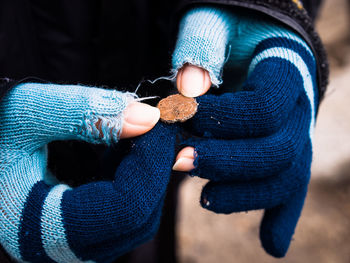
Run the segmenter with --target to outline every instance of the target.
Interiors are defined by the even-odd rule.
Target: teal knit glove
[[[129,102],[133,101],[135,98],[132,94],[113,91],[96,88],[71,85],[58,85],[28,83],[18,85],[1,101],[0,116],[0,144],[5,151],[11,150],[22,151],[31,154],[37,149],[53,140],[61,140],[78,139],[93,143],[103,143],[110,144],[113,142],[117,142],[121,131],[123,118],[123,111]]]
[[[78,86],[56,85],[27,83],[19,85],[13,88],[0,103],[0,243],[12,258],[20,262],[111,262],[119,256],[153,237],[159,225],[163,202],[174,158],[176,131],[176,127],[159,124],[146,134],[135,139],[129,154],[121,162],[112,181],[98,181],[72,188],[65,184],[59,183],[49,173],[46,168],[47,160],[47,151],[46,144],[54,140],[82,140],[93,143],[103,143],[110,144],[118,141],[123,122],[123,111],[129,103],[136,98],[131,94],[108,90]]]
[[[226,20],[231,21],[231,17],[221,10],[209,8],[196,8],[187,12],[180,22],[178,38],[172,61],[173,71],[176,74],[179,69],[186,63],[198,66],[208,70],[213,85],[217,86],[222,83],[221,73],[225,60],[225,56],[226,48],[228,45],[230,33],[229,22],[226,23]],[[211,30],[212,28],[216,30]]]
[[[265,39],[280,37],[286,38],[295,41],[304,47],[309,50],[306,44],[297,34],[257,13],[253,13],[242,10],[235,12],[225,9],[209,7],[198,7],[190,10],[185,14],[180,22],[178,38],[172,59],[172,70],[175,74],[186,63],[202,67],[208,71],[213,85],[217,87],[224,82],[222,76],[225,67],[225,72],[229,72],[225,76],[225,82],[231,91],[241,89],[243,83],[246,79],[248,75],[248,69],[255,49],[259,42]]]
[[[303,206],[309,180],[312,155],[312,139],[318,102],[318,93],[316,77],[316,61],[313,54],[302,38],[291,31],[262,15],[238,10],[224,10],[217,8],[204,7],[191,10],[181,20],[179,38],[173,56],[173,67],[175,72],[187,62],[208,69],[212,83],[216,86],[222,83],[220,89],[213,91],[221,95],[208,94],[197,98],[198,108],[196,115],[184,124],[185,129],[196,136],[187,140],[182,144],[194,147],[193,158],[188,158],[191,154],[180,157],[175,166],[179,167],[182,157],[187,163],[192,162],[191,174],[210,180],[201,193],[201,204],[204,208],[219,213],[228,213],[261,209],[265,209],[260,231],[261,243],[267,252],[276,257],[283,257],[288,249]]]

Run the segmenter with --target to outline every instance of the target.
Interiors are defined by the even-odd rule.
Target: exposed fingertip
[[[208,71],[200,67],[188,64],[183,67],[183,68],[179,70],[179,73],[177,77],[177,87],[179,92],[183,95],[187,97],[196,97],[200,96],[204,94],[210,89],[211,83]]]
[[[184,148],[178,153],[178,154],[176,157],[176,161],[172,169],[176,171],[189,172],[195,168],[194,164],[195,156],[195,151],[194,147],[189,146]]]
[[[121,135],[121,138],[128,138],[138,136],[145,133],[150,130],[155,126],[158,121],[160,117],[160,112],[158,108],[149,105],[144,103],[137,102],[133,102],[127,106],[127,107],[124,111],[124,120],[123,127]]]
[[[189,172],[195,168],[193,164],[194,160],[194,157],[190,158],[184,157],[182,157],[178,159],[173,166],[172,169],[175,171]]]
[[[190,158],[194,159],[195,155],[195,148],[191,146],[188,146],[180,150],[178,154],[177,155],[176,160],[178,160],[178,159],[183,157]]]

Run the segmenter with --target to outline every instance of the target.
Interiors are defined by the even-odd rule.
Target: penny
[[[198,104],[194,98],[186,97],[180,94],[174,94],[176,95],[171,95],[163,99],[159,102],[157,106],[160,111],[160,119],[165,122],[168,123],[183,122],[193,117],[197,111]]]

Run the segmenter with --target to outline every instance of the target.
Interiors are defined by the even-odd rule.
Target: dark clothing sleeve
[[[309,15],[314,22],[317,18],[320,10],[321,5],[323,1],[324,0],[303,0],[303,4]]]
[[[11,89],[11,87],[15,85],[16,83],[16,81],[8,79],[9,78],[1,78],[0,81],[0,102],[2,98],[7,92],[7,91]]]
[[[77,0],[74,4],[67,0],[62,0],[53,5],[41,0],[32,2],[2,1],[0,8],[0,99],[15,83],[7,83],[6,78],[18,80],[28,77],[35,77],[57,83],[97,85],[134,89],[143,78],[152,79],[169,74],[169,68],[172,48],[176,38],[177,10],[196,4],[216,3],[226,5],[235,2],[255,2],[253,1],[194,0],[144,1],[140,0],[118,1]],[[317,16],[322,0],[302,0],[303,4],[309,15],[313,19]],[[273,0],[273,2],[290,2]]]
[[[1,245],[0,248],[0,262],[3,263],[12,263],[11,259],[10,258],[7,254],[2,247]]]

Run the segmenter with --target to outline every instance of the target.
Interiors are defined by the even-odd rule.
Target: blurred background
[[[244,262],[283,262],[292,263],[309,262],[328,263],[332,262],[341,263],[350,263],[350,257],[350,29],[350,1],[344,0],[326,0],[323,4],[317,27],[328,51],[331,68],[330,83],[326,96],[320,107],[316,128],[314,142],[314,158],[308,196],[290,248],[286,257],[282,259],[276,259],[266,254],[261,247],[258,234],[262,211],[225,215],[218,215],[202,209],[199,205],[200,190],[206,181],[195,178],[185,181],[181,187],[178,236],[179,261],[183,263]]]

